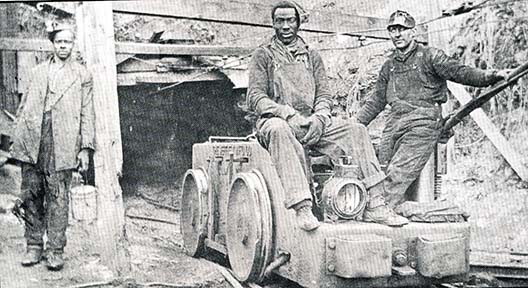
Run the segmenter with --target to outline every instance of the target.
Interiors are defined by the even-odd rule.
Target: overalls
[[[416,180],[435,149],[436,142],[440,136],[441,116],[441,110],[439,101],[444,101],[443,86],[446,81],[431,76],[425,65],[423,52],[419,51],[402,61],[394,59],[391,64],[387,86],[387,101],[391,107],[383,134],[380,146],[380,163],[388,163],[387,176],[385,183],[387,204],[392,207],[405,202],[404,194],[411,184]]]
[[[310,169],[307,165],[305,147],[299,142],[307,133],[309,127],[292,127],[283,119],[276,117],[267,118],[263,117],[257,123],[257,135],[260,141],[270,153],[286,193],[286,207],[290,208],[304,200],[311,200],[312,198],[309,186]],[[381,182],[385,177],[381,170],[366,128],[361,125],[351,123],[340,118],[331,118],[331,123],[326,126],[323,134],[318,143],[308,148],[330,157],[333,162],[337,163],[342,156],[351,156],[358,164],[365,178],[372,182],[372,186]],[[302,115],[308,117],[313,114],[316,88],[312,64],[307,54],[301,56],[304,61],[289,62],[285,61],[278,61],[279,58],[272,49],[269,49],[274,67],[273,74],[274,91],[275,101],[280,104],[290,105]],[[370,192],[382,197],[383,189],[377,189]]]

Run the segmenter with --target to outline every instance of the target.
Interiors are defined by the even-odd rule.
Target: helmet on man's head
[[[416,24],[415,20],[408,12],[400,10],[396,10],[398,11],[393,12],[390,16],[387,27],[388,28],[392,26],[402,26],[410,29],[414,28]]]

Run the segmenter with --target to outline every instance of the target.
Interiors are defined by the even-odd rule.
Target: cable
[[[378,39],[390,40],[390,37],[383,37],[368,35],[360,35],[367,33],[382,32],[386,31],[386,28],[377,28],[375,29],[359,30],[351,32],[338,32],[326,31],[323,33],[327,35],[308,36],[305,38],[324,37],[332,37],[336,35],[346,35],[359,38],[362,37]],[[463,13],[466,13],[478,9],[491,6],[509,3],[520,2],[524,2],[528,1],[528,0],[508,0],[497,2],[487,3],[492,0],[484,0],[478,4],[474,5],[471,9]],[[422,26],[447,18],[454,16],[461,15],[457,14],[455,15],[444,15],[420,22],[415,26]],[[235,38],[236,40],[254,38],[250,36],[248,37],[241,37]],[[312,32],[316,32],[318,31],[306,30],[300,29],[300,31]],[[354,15],[345,13],[344,15],[356,16],[358,15]],[[259,35],[264,34],[264,32],[256,34]],[[417,35],[423,35],[427,33],[422,33]],[[344,13],[337,12],[339,15]],[[323,11],[321,10],[312,10],[315,11]],[[230,43],[226,41],[222,43]],[[335,49],[338,50],[344,50],[342,49]],[[331,49],[325,49],[328,50],[333,50]]]
[[[458,30],[471,27],[478,25],[478,26],[501,22],[505,20],[502,19],[499,19],[491,21],[485,21],[481,23],[473,23],[469,25],[462,25],[455,28],[449,28],[433,30],[430,30],[423,33],[417,33],[416,36],[420,36],[454,30]],[[362,48],[370,45],[382,43],[389,41],[391,39],[376,41],[361,45],[357,46],[341,47],[334,47],[318,49],[319,51],[342,50],[349,50]],[[509,18],[509,20],[528,19],[528,16],[521,16]],[[528,1],[528,0],[511,0],[505,1],[500,3],[513,2],[517,2]]]

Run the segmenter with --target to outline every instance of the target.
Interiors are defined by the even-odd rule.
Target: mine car
[[[315,214],[319,216],[322,223],[316,231],[307,232],[297,227],[295,211],[285,208],[285,192],[268,152],[254,138],[212,137],[206,142],[193,145],[192,169],[186,172],[182,185],[182,203],[181,224],[185,249],[189,255],[197,257],[204,256],[213,250],[227,257],[232,271],[239,280],[258,283],[273,274],[290,280],[304,287],[402,287],[427,286],[436,283],[463,282],[469,271],[469,252],[470,228],[468,222],[446,223],[411,223],[405,226],[396,228],[359,221],[368,195],[357,175],[357,168],[344,161],[335,165],[331,170],[320,169],[314,173]],[[426,201],[433,200],[439,189],[437,178],[440,166],[435,155],[409,193],[409,200]]]

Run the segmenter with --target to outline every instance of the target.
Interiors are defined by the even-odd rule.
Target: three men
[[[364,215],[364,220],[394,226],[401,226],[408,223],[407,219],[397,215],[385,205],[383,182],[385,175],[381,170],[367,132],[364,126],[351,123],[339,118],[330,117],[332,101],[323,62],[319,54],[308,46],[297,34],[300,24],[299,10],[293,2],[282,1],[274,6],[271,13],[275,35],[266,43],[257,48],[254,52],[249,67],[249,84],[247,96],[248,107],[260,116],[256,126],[258,138],[270,153],[286,193],[286,207],[294,209],[301,229],[308,231],[316,229],[319,225],[317,218],[312,214],[312,198],[308,180],[310,168],[306,164],[306,150],[311,149],[326,155],[336,162],[343,156],[351,156],[359,167],[364,177],[363,181],[370,194],[370,200]]]
[[[71,187],[72,173],[77,167],[81,172],[88,169],[90,153],[94,151],[95,118],[92,94],[92,77],[86,68],[71,58],[75,37],[72,27],[64,25],[56,25],[48,35],[53,44],[54,54],[51,59],[40,64],[32,71],[32,82],[23,98],[17,113],[12,150],[13,157],[22,163],[22,205],[29,219],[25,233],[27,244],[27,252],[22,262],[25,267],[39,263],[43,257],[44,242],[43,235],[47,235],[46,252],[46,267],[51,270],[61,270],[64,264],[63,249],[66,244],[66,230],[68,223],[68,195]]]
[[[391,39],[395,47],[395,51],[383,65],[376,84],[376,90],[372,97],[368,99],[357,115],[357,120],[366,126],[389,104],[391,108],[383,134],[380,146],[380,162],[388,163],[387,176],[385,183],[387,203],[393,208],[405,201],[404,195],[409,186],[416,180],[435,148],[436,143],[441,136],[442,117],[440,104],[447,101],[447,80],[467,85],[482,87],[491,85],[507,77],[507,71],[486,71],[462,65],[455,60],[449,57],[441,50],[424,46],[416,42],[415,19],[405,11],[396,11],[390,16],[387,28]]]

